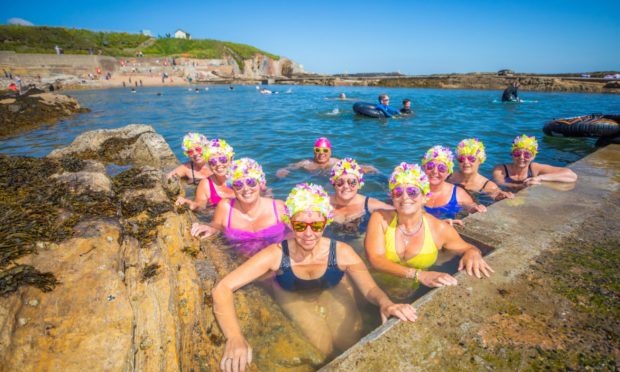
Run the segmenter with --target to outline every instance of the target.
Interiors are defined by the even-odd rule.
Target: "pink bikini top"
[[[279,220],[277,208],[275,199],[273,202],[273,208],[276,219],[276,223],[258,231],[254,232],[231,228],[231,217],[235,199],[231,199],[228,219],[227,226],[224,230],[224,234],[231,246],[244,255],[251,256],[269,245],[278,243],[284,239],[287,233],[287,225]]]
[[[219,195],[216,190],[213,182],[210,177],[208,179],[210,194],[209,200],[212,205],[217,205],[222,199]]]

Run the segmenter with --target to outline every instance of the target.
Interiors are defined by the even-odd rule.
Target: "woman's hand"
[[[179,177],[176,174],[176,169],[173,170],[166,174],[166,180],[169,180],[174,177],[177,178]]]
[[[191,235],[197,238],[202,239],[207,238],[211,236],[217,232],[218,231],[214,228],[208,225],[204,225],[196,223],[195,222],[192,226],[191,231]]]
[[[429,271],[420,271],[418,275],[418,279],[420,283],[428,287],[434,287],[453,286],[458,284],[457,280],[452,276],[446,273]]]
[[[525,179],[523,182],[523,184],[527,186],[538,185],[542,183],[542,180],[540,176],[533,176],[535,177],[530,177]]]
[[[414,322],[417,318],[416,310],[412,305],[408,304],[395,304],[390,301],[390,302],[385,305],[382,305],[380,309],[382,321],[382,323],[385,323],[389,317],[393,316],[403,321],[407,321]]]
[[[175,202],[175,206],[180,206],[186,204],[192,205],[191,204],[192,201],[182,196],[178,196],[178,197]]]
[[[497,202],[498,201],[505,199],[512,199],[514,198],[514,194],[512,192],[504,191],[499,190],[495,196],[494,198]]]
[[[443,221],[447,222],[446,223],[450,224],[449,225],[454,227],[456,225],[463,227],[464,227],[464,223],[462,220],[458,219],[448,219]]]
[[[225,346],[225,350],[220,364],[221,371],[231,372],[244,371],[247,365],[251,364],[252,360],[252,349],[243,336],[236,337],[233,337],[228,339]]]
[[[479,250],[473,247],[466,251],[463,256],[459,262],[458,270],[461,271],[465,269],[470,276],[474,275],[481,280],[483,274],[485,277],[489,277],[494,271],[484,260]]]
[[[469,213],[474,213],[479,212],[483,213],[487,212],[487,207],[481,204],[473,204],[468,210]]]

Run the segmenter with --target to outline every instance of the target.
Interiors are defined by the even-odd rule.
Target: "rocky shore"
[[[90,112],[89,109],[81,107],[78,101],[74,98],[65,95],[50,93],[46,93],[38,89],[33,89],[22,95],[5,95],[0,98],[0,137],[12,135],[19,133],[26,130],[33,129],[45,123],[52,124],[65,117],[78,113]]]
[[[173,201],[184,191],[177,182],[168,183],[159,167],[173,164],[172,151],[161,137],[146,125],[134,125],[116,130],[85,133],[66,148],[42,158],[0,156],[0,269],[0,365],[7,370],[218,370],[225,341],[212,312],[211,290],[217,280],[238,265],[241,259],[228,251],[217,241],[200,242],[190,236],[189,229],[196,216],[184,209],[175,210]],[[292,325],[264,289],[250,285],[235,296],[235,304],[243,331],[254,348],[256,357],[251,370],[315,370],[326,360]],[[114,176],[107,173],[105,164],[133,164],[132,168]]]

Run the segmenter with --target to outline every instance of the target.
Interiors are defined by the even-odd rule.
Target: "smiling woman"
[[[211,225],[194,224],[191,231],[193,236],[204,238],[212,235],[221,230],[233,248],[247,256],[251,256],[267,246],[282,241],[287,233],[287,226],[279,219],[285,212],[284,202],[277,200],[260,196],[260,192],[266,188],[265,176],[260,165],[252,159],[242,158],[233,162],[228,172],[228,182],[232,187],[234,198],[225,201],[218,204]]]
[[[321,186],[303,183],[296,186],[289,195],[286,202],[288,212],[285,218],[295,232],[292,238],[269,246],[255,255],[221,280],[213,290],[214,313],[227,341],[221,364],[222,370],[231,371],[243,370],[252,360],[252,350],[241,331],[235,312],[233,292],[268,273],[275,274],[273,284],[275,297],[284,310],[295,322],[313,344],[327,355],[342,351],[357,341],[361,328],[361,316],[357,308],[350,281],[354,283],[368,301],[378,306],[383,320],[393,316],[405,321],[416,321],[415,308],[407,304],[394,304],[374,282],[362,260],[348,244],[323,237],[324,228],[331,222],[333,209],[329,202],[329,198]]]

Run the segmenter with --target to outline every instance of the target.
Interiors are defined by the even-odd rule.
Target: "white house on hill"
[[[176,39],[191,39],[191,35],[188,33],[180,29],[177,29],[174,35]]]

